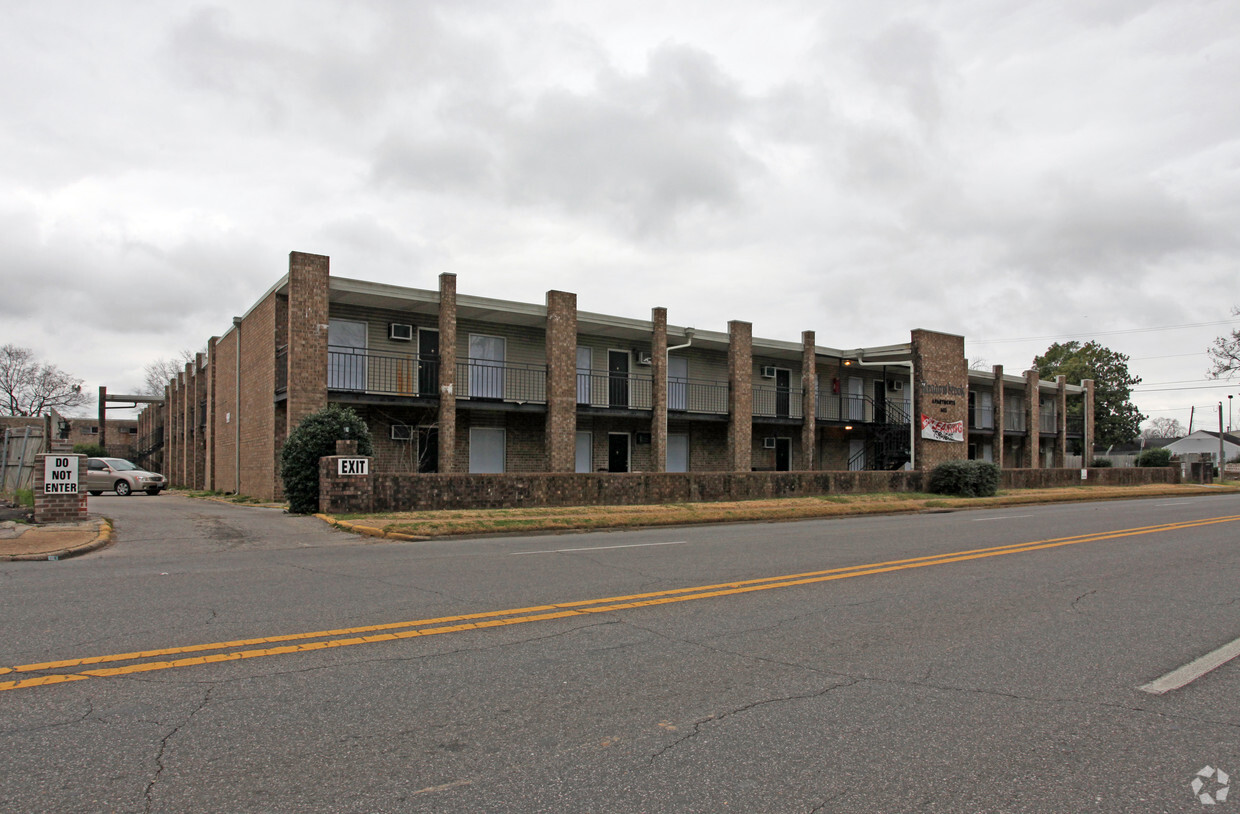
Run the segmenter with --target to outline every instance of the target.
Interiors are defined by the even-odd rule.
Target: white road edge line
[[[620,549],[641,547],[665,546],[686,544],[688,541],[673,541],[667,542],[589,547],[531,551],[521,552],[511,552],[510,556],[522,555],[556,553],[564,553],[592,551],[611,549]]]
[[[1161,506],[1182,505],[1186,505],[1193,502],[1192,501],[1182,500],[1180,501],[1162,502],[1155,504]]]
[[[991,522],[995,521],[1033,517],[1033,513],[1024,515],[1005,516],[981,518],[973,518],[971,522]]]
[[[1138,687],[1139,690],[1152,694],[1160,695],[1183,687],[1240,655],[1240,638],[1231,642],[1149,683]]]

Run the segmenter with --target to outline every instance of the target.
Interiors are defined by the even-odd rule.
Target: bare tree
[[[1160,438],[1181,438],[1188,434],[1184,427],[1177,419],[1162,417],[1150,418],[1146,426],[1142,431],[1140,437],[1147,439]]]
[[[8,344],[0,348],[0,414],[14,416],[40,416],[50,409],[66,410],[90,403],[90,397],[82,392],[82,381],[60,370],[54,365],[40,363],[31,349]]]
[[[1215,378],[1225,377],[1229,379],[1234,375],[1240,372],[1240,330],[1233,330],[1229,336],[1221,336],[1216,338],[1208,350],[1213,366],[1209,373]],[[1232,314],[1240,317],[1240,307],[1235,307]]]
[[[162,396],[166,385],[180,373],[184,370],[185,364],[193,361],[196,353],[187,349],[182,349],[177,356],[169,358],[159,358],[147,364],[144,368],[145,377],[142,389],[142,394],[154,396]]]

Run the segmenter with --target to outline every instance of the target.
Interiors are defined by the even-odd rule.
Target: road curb
[[[57,561],[92,552],[104,548],[114,540],[114,532],[111,520],[105,518],[97,522],[96,537],[92,540],[83,544],[53,551],[34,554],[17,554],[0,556],[0,561],[16,562],[25,561]]]
[[[399,532],[388,531],[378,527],[361,525],[338,519],[326,514],[317,513],[313,516],[333,527],[349,532],[363,536],[400,541],[426,541],[432,538],[428,536],[412,535]]]

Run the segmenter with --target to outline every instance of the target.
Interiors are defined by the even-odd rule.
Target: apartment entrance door
[[[790,414],[790,370],[777,367],[775,379],[776,391],[775,397],[776,399],[776,417],[788,417]]]
[[[775,461],[775,471],[790,471],[792,459],[792,442],[791,438],[783,437],[776,438]]]
[[[609,391],[609,407],[629,407],[629,351],[608,350]]]
[[[615,473],[625,473],[629,471],[630,461],[630,436],[626,433],[610,433],[608,437],[608,471]]]

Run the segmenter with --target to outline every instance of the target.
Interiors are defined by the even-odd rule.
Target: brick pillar
[[[56,523],[79,522],[87,519],[87,491],[86,487],[87,457],[56,449],[59,445],[53,442],[53,453],[35,455],[34,472],[34,523]],[[45,477],[50,467],[55,478],[49,484]],[[60,477],[67,472],[71,475],[67,478]],[[71,476],[76,471],[76,483]]]
[[[752,470],[752,386],[753,372],[752,349],[752,323],[741,321],[729,321],[728,365],[729,385],[729,418],[727,447],[728,451],[727,465],[729,470],[735,472],[747,472]]]
[[[104,448],[106,455],[107,443],[107,432],[106,421],[107,415],[106,386],[100,386],[98,389],[98,415],[99,427],[98,444]],[[54,433],[49,431],[48,436],[50,439]]]
[[[289,261],[287,311],[288,348],[287,365],[286,432],[291,432],[304,417],[327,406],[327,392],[329,295],[329,257],[299,252],[290,252]],[[274,359],[277,338],[273,330],[270,351]]]
[[[1053,463],[1055,468],[1063,468],[1066,464],[1067,445],[1066,380],[1065,375],[1057,375],[1056,380],[1057,389],[1056,400],[1056,438]]]
[[[668,376],[667,342],[667,313],[664,307],[654,307],[652,311],[652,404],[651,437],[652,451],[651,472],[665,472],[667,455]]]
[[[195,424],[194,431],[195,442],[194,453],[193,485],[195,489],[202,489],[206,487],[205,473],[206,469],[208,409],[207,389],[208,371],[205,364],[206,354],[198,353],[195,358],[194,366],[195,370],[194,405]]]
[[[802,406],[803,420],[801,436],[802,459],[800,469],[810,471],[815,469],[817,381],[816,368],[815,331],[803,331],[802,338],[801,384],[803,393],[802,398]]]
[[[438,431],[438,472],[444,474],[454,473],[455,468],[456,440],[456,376],[457,372],[456,289],[456,274],[444,273],[439,276],[439,289],[440,297],[438,322],[440,353]]]
[[[1027,437],[1023,464],[1024,468],[1040,468],[1040,395],[1039,388],[1040,378],[1037,370],[1027,370],[1025,374],[1026,385],[1025,390],[1026,405]]]
[[[207,414],[204,432],[205,449],[204,460],[203,489],[215,490],[215,470],[216,460],[215,437],[216,433],[215,418],[216,379],[218,358],[216,348],[219,340],[219,336],[213,336],[207,342],[206,394]]]
[[[180,391],[181,439],[181,453],[179,457],[180,475],[180,483],[187,488],[193,488],[192,477],[194,435],[193,428],[194,403],[193,388],[193,362],[187,362],[184,369]]]
[[[1004,444],[1005,402],[1005,394],[1003,376],[1004,369],[1002,365],[994,365],[992,369],[993,373],[992,401],[994,426],[993,431],[994,462],[1001,469],[1006,466]]]
[[[915,469],[928,471],[943,462],[967,459],[967,441],[947,441],[924,438],[921,429],[921,416],[951,424],[961,422],[967,428],[967,362],[964,356],[964,337],[920,329],[911,332],[914,376],[913,411],[911,418],[915,425],[914,446]]]
[[[577,297],[572,293],[552,290],[546,293],[546,360],[547,364],[546,383],[547,412],[545,434],[546,472],[571,473],[575,471],[576,389]]]
[[[164,442],[161,457],[161,467],[168,483],[175,484],[174,473],[172,469],[173,418],[174,380],[170,380],[164,387],[164,402],[161,407],[163,422],[162,434]]]
[[[1083,465],[1087,467],[1091,464],[1094,454],[1095,437],[1094,414],[1095,397],[1094,392],[1095,385],[1094,380],[1086,379],[1081,382],[1084,389],[1084,399],[1083,414],[1084,424],[1082,445],[1083,449]]]

